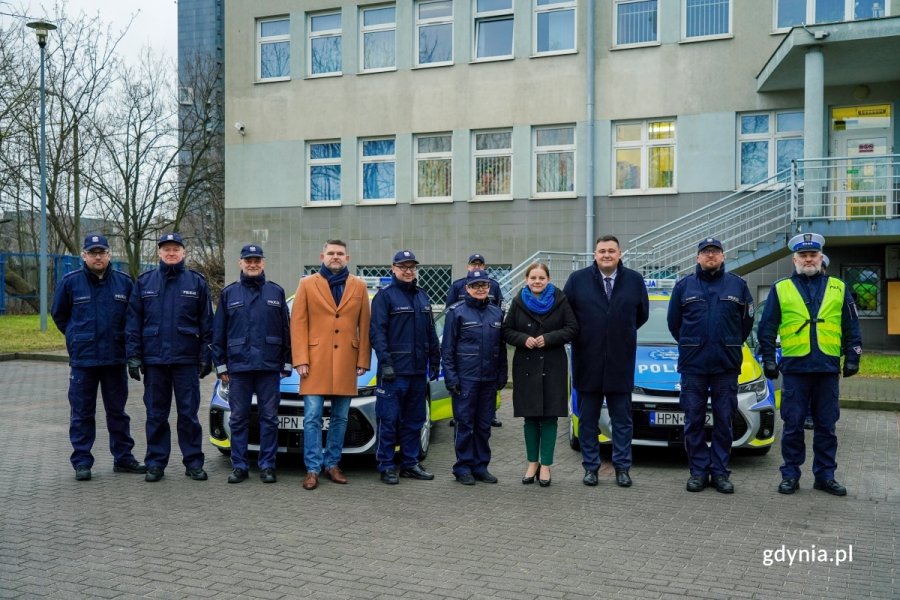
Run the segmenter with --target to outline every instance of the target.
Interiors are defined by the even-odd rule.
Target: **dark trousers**
[[[790,374],[784,373],[781,406],[781,416],[783,420],[782,447],[782,456],[784,463],[781,467],[781,473],[784,478],[800,479],[801,473],[800,466],[805,462],[805,437],[803,422],[807,414],[811,414],[814,422],[813,445],[813,473],[816,481],[826,481],[835,478],[837,448],[836,423],[840,417],[839,404],[839,375],[835,373]]]
[[[737,374],[696,375],[690,374],[681,374],[680,405],[685,414],[684,441],[689,463],[690,472],[692,476],[706,477],[710,474],[714,477],[729,475],[730,454],[733,442],[732,429],[732,417],[737,408]],[[712,415],[714,420],[711,445],[707,446],[705,439],[705,424],[708,397],[711,401]]]
[[[491,456],[489,441],[491,434],[491,421],[495,413],[497,384],[492,382],[468,381],[464,380],[460,382],[461,394],[452,398],[453,413],[456,425],[454,443],[457,460],[452,469],[455,476],[466,473],[479,474],[486,472]]]
[[[399,442],[400,450],[400,468],[409,468],[419,463],[420,435],[426,419],[426,377],[423,375],[399,376],[392,382],[379,381],[376,393],[376,414],[378,430],[376,455],[377,467],[380,472],[395,467],[395,448]]]
[[[130,418],[124,411],[128,393],[126,365],[109,365],[93,367],[71,367],[68,395],[70,406],[70,417],[69,436],[73,449],[71,460],[73,467],[83,466],[91,468],[94,462],[94,458],[91,452],[96,436],[96,410],[98,386],[101,392],[106,418],[110,449],[115,464],[126,463],[135,460],[132,452],[134,441],[130,434]]]
[[[603,400],[605,396],[612,429],[612,464],[617,471],[630,469],[632,462],[631,446],[633,435],[633,427],[631,393],[610,393],[578,392],[579,423],[579,441],[581,446],[584,470],[598,471],[601,463],[599,449],[599,421]]]
[[[249,426],[249,417],[253,393],[257,395],[257,402],[260,436],[260,447],[258,459],[258,469],[275,468],[275,461],[278,445],[278,409],[280,405],[280,373],[267,371],[250,371],[229,374],[229,403],[231,410],[229,421],[231,433],[231,459],[233,468],[248,470],[247,453]]]
[[[146,365],[145,370],[145,380],[144,401],[147,411],[146,429],[147,443],[147,452],[145,460],[147,467],[165,468],[168,463],[171,447],[171,429],[168,421],[174,392],[177,415],[177,429],[179,446],[183,455],[183,463],[187,468],[203,467],[204,457],[201,447],[202,439],[202,430],[198,417],[200,399],[198,370],[196,365]]]

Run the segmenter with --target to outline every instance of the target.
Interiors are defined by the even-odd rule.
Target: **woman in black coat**
[[[533,484],[537,475],[541,486],[549,486],[551,479],[550,472],[557,435],[557,418],[568,416],[568,364],[565,345],[574,339],[578,331],[576,318],[563,292],[550,283],[548,266],[535,262],[527,268],[525,275],[526,286],[514,297],[503,324],[503,340],[516,348],[513,360],[513,394],[514,416],[525,418],[524,431],[528,467],[522,484]]]

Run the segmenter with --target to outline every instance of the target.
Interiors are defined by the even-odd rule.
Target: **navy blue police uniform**
[[[733,440],[731,422],[737,407],[738,376],[741,372],[743,345],[753,327],[753,299],[746,282],[739,276],[726,272],[724,264],[714,272],[705,271],[698,263],[694,273],[678,281],[673,290],[668,310],[668,328],[679,347],[678,370],[681,375],[680,405],[685,414],[684,439],[691,475],[702,479],[705,485],[709,477],[728,478],[730,457]],[[705,427],[708,397],[711,401],[713,424],[711,446],[707,447]],[[708,246],[721,247],[716,240],[701,243],[701,250]]]
[[[467,275],[452,282],[447,294],[445,302],[445,306],[449,306],[457,302],[464,300],[467,296],[466,287]],[[492,278],[488,279],[490,285],[488,296],[489,302],[502,309],[503,295],[498,282]],[[483,266],[486,262],[483,255],[479,254],[472,254],[469,258],[467,264],[479,263]]]
[[[217,376],[228,375],[231,440],[231,461],[234,469],[248,471],[247,452],[251,403],[254,392],[257,398],[260,437],[258,465],[261,472],[275,467],[278,444],[278,411],[280,403],[280,378],[291,373],[290,319],[283,288],[277,284],[267,280],[264,273],[257,276],[248,276],[242,272],[238,280],[222,289],[213,324],[213,342],[211,348]],[[263,257],[261,247],[249,244],[242,249],[241,258]]]
[[[841,373],[840,357],[823,353],[818,344],[818,324],[816,319],[831,278],[821,272],[810,276],[794,272],[790,277],[812,317],[809,324],[810,352],[803,356],[784,356],[776,367],[776,339],[782,319],[782,313],[777,289],[774,284],[767,298],[758,329],[760,352],[769,377],[777,376],[778,370],[783,374],[781,406],[780,410],[783,423],[781,473],[784,481],[790,481],[785,489],[778,488],[781,493],[792,493],[797,487],[806,453],[803,423],[808,413],[814,421],[813,446],[814,459],[812,468],[816,488],[835,493],[826,484],[835,480],[837,446],[836,423],[839,419],[839,377]],[[845,356],[844,377],[851,376],[858,371],[862,343],[857,308],[848,286],[844,286],[843,301],[841,311],[841,354]],[[814,241],[791,240],[789,247],[796,252],[804,251],[806,245],[815,250],[824,245],[824,238],[813,233]],[[846,494],[846,490],[839,486],[838,496]]]
[[[130,419],[125,410],[128,392],[127,383],[125,343],[125,324],[128,302],[133,286],[133,279],[109,266],[101,278],[85,265],[82,269],[67,274],[56,288],[50,313],[58,329],[65,335],[70,367],[70,380],[68,397],[71,409],[69,435],[72,446],[71,463],[75,469],[90,469],[94,462],[91,450],[96,437],[96,406],[98,385],[101,391],[115,471],[143,472],[143,468],[131,453],[135,443],[130,433]],[[83,249],[109,248],[104,236],[87,236]]]
[[[376,394],[376,413],[378,428],[376,459],[379,472],[384,473],[395,468],[395,445],[400,444],[400,470],[402,475],[419,463],[421,428],[425,426],[428,378],[437,378],[440,368],[440,346],[435,330],[430,300],[426,292],[417,286],[415,280],[408,283],[393,277],[392,282],[377,292],[372,301],[370,339],[378,361],[378,374]],[[389,369],[389,375],[385,377],[385,368]],[[407,257],[403,261],[415,260]]]
[[[209,346],[212,340],[212,307],[208,285],[203,275],[186,267],[183,261],[170,266],[160,260],[159,268],[140,274],[130,297],[126,330],[126,347],[129,365],[140,364],[145,374],[144,403],[147,409],[146,432],[148,446],[145,461],[149,472],[164,470],[168,463],[171,447],[171,432],[168,420],[174,394],[177,413],[178,440],[187,474],[202,469],[204,461],[202,449],[202,430],[198,417],[200,398],[198,374],[204,375],[209,372],[211,361]],[[183,245],[179,234],[167,234],[160,241],[160,245],[172,240]],[[178,240],[164,239],[173,236]]]
[[[473,475],[478,480],[486,475],[491,456],[489,441],[491,433],[491,421],[495,412],[497,391],[505,386],[508,380],[506,347],[501,334],[503,311],[488,300],[479,300],[467,294],[465,299],[450,306],[446,315],[441,350],[445,382],[452,395],[452,404],[456,427],[454,441],[457,459],[452,471],[458,479]],[[488,279],[484,271],[472,271],[468,277],[469,284],[476,280],[484,281]]]

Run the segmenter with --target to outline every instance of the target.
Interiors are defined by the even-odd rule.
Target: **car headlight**
[[[222,382],[224,381],[219,380],[217,393],[222,400],[228,401],[229,392],[229,388],[228,383]]]
[[[764,400],[767,396],[768,393],[766,380],[762,377],[748,383],[740,384],[738,387],[738,393],[744,393],[751,392],[755,393],[757,401]]]

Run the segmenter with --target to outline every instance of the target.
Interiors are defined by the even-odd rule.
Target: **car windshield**
[[[650,313],[648,321],[637,331],[637,341],[639,345],[676,345],[676,342],[669,332],[667,324],[667,316],[669,299],[650,299]]]

